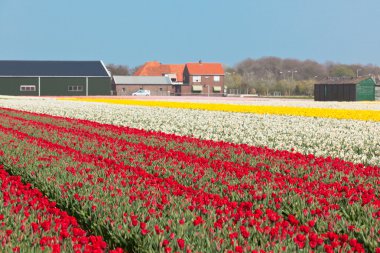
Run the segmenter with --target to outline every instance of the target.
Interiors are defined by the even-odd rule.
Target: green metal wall
[[[36,77],[0,77],[0,95],[9,95],[34,96],[34,95],[38,96],[38,78]],[[20,86],[22,85],[35,85],[36,87],[36,91],[20,91]]]
[[[41,85],[40,92],[40,96],[86,96],[86,77],[40,77],[40,84]],[[0,77],[0,95],[38,96],[38,77]],[[88,95],[111,95],[111,78],[107,77],[88,77]],[[20,85],[36,85],[36,91],[20,91]],[[69,86],[76,86],[78,85],[83,86],[83,91],[69,91]]]
[[[90,77],[88,78],[88,82],[89,90],[88,95],[111,95],[111,88],[112,90],[111,83],[111,78],[107,77]]]
[[[356,100],[359,101],[374,101],[375,99],[375,86],[376,84],[372,78],[368,78],[360,82],[356,85]]]
[[[81,77],[41,77],[41,96],[85,96],[86,94],[85,87],[86,89],[86,79]],[[68,91],[68,86],[70,86],[71,85],[79,85],[83,86],[83,91]]]

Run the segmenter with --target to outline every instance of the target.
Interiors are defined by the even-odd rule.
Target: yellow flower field
[[[345,119],[368,121],[380,121],[380,111],[370,110],[335,109],[327,108],[304,108],[300,107],[278,106],[239,105],[237,104],[210,104],[200,103],[178,102],[155,101],[143,100],[117,99],[93,98],[67,98],[64,100],[69,100],[87,102],[97,102],[115,104],[120,104],[142,106],[176,108],[198,110],[220,111],[244,113],[267,114],[293,116],[314,117],[326,118]]]

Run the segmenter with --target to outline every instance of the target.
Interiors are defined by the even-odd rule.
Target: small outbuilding
[[[375,100],[375,91],[376,81],[372,77],[368,77],[352,78],[328,79],[317,82],[314,86],[314,100],[317,101],[371,101]]]
[[[172,82],[169,76],[120,76],[114,75],[113,79],[116,89],[117,96],[118,95],[124,96],[129,95],[141,89],[149,90],[151,95],[156,96],[165,96],[169,95],[172,91]]]
[[[6,95],[39,96],[79,96],[102,95],[111,95],[111,76],[102,61],[0,61],[0,95]]]

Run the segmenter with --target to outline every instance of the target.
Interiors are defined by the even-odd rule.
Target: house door
[[[175,96],[180,96],[181,94],[181,86],[180,85],[176,85],[175,88]]]

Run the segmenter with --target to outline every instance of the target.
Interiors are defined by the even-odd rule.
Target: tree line
[[[279,95],[292,96],[296,95],[303,96],[310,96],[313,94],[314,84],[316,81],[328,78],[354,78],[358,76],[378,76],[380,73],[380,67],[372,65],[351,64],[351,65],[329,62],[322,64],[312,60],[283,59],[276,57],[265,57],[254,60],[249,58],[240,62],[232,67],[225,67],[225,84],[230,92],[251,93],[255,93],[259,95]]]
[[[264,58],[254,59],[248,58],[238,63],[234,66],[224,66],[225,72],[225,84],[228,93],[268,95],[301,96],[311,96],[313,93],[314,83],[318,80],[329,78],[354,78],[358,76],[380,76],[380,67],[371,64],[367,65],[353,64],[349,65],[330,62],[322,64],[312,60],[283,59],[276,57],[262,57]],[[107,64],[107,69],[114,75],[132,75],[140,66],[132,68],[126,65]]]

